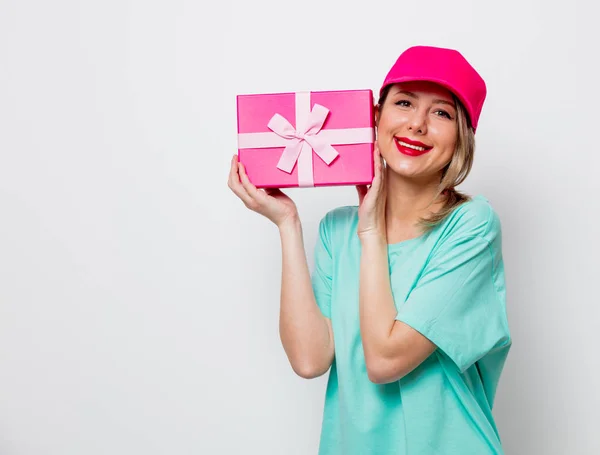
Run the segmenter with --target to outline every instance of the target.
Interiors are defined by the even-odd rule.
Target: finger
[[[230,164],[230,169],[228,177],[228,186],[231,188],[234,180],[237,176],[237,156],[233,154]]]
[[[234,184],[237,179],[238,175],[237,166],[237,160],[235,155],[234,155],[231,160],[230,165],[230,169],[228,177],[228,184],[229,188],[233,190]]]
[[[243,163],[239,162],[239,172],[241,183],[247,194],[255,201],[260,201],[264,200],[265,193],[257,189],[250,181],[248,177]]]
[[[379,152],[379,149],[376,147],[374,151],[374,166],[375,170],[372,185],[376,191],[379,191],[382,181],[384,177],[383,166],[383,158]]]
[[[379,158],[380,168],[382,172],[384,171],[385,167],[385,161],[382,155],[379,152]]]
[[[370,192],[372,192],[376,194],[378,194],[381,188],[383,179],[383,174],[381,166],[381,163],[376,162],[375,165],[376,170],[375,171],[375,175],[370,188]]]
[[[369,192],[374,194],[375,196],[379,193],[381,186],[381,175],[377,174],[374,178],[370,188]]]
[[[248,206],[255,203],[254,202],[241,183],[239,173],[239,164],[235,156],[232,160],[232,166],[229,180],[228,184],[231,189],[244,203],[247,207]]]
[[[379,170],[378,164],[379,158],[379,151],[377,146],[375,146],[373,153],[373,162],[374,178],[378,176]]]
[[[374,164],[377,170],[380,172],[383,170],[383,159],[382,155],[381,155],[378,147],[376,146],[374,150]]]

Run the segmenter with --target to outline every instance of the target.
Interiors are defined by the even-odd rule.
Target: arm
[[[295,219],[280,226],[280,233],[282,249],[282,278],[279,327],[282,344],[294,371],[300,376],[307,379],[320,376],[328,370],[332,363],[334,356],[334,348],[333,333],[330,319],[324,317],[317,305],[313,291],[303,241],[301,222]]]
[[[234,154],[232,158],[228,186],[243,202],[246,207],[266,217],[279,227],[282,246],[282,278],[280,320],[280,338],[293,370],[303,378],[312,378],[324,374],[333,362],[334,348],[331,321],[324,317],[316,302],[306,260],[301,227],[296,207],[293,201],[279,189],[259,190],[250,182],[243,165]]]
[[[430,355],[437,348],[432,342],[408,325],[395,320],[397,313],[391,290],[388,265],[387,242],[385,238],[377,235],[361,236],[362,252],[360,266],[360,327],[368,375],[373,383],[387,383],[396,381],[412,371]]]
[[[357,186],[359,198],[359,220],[357,232],[361,242],[362,250],[360,263],[359,294],[360,329],[368,376],[373,383],[386,383],[396,381],[410,372],[428,357],[437,348],[434,344],[407,324],[395,320],[397,313],[391,289],[388,260],[385,212],[387,196],[383,161],[376,145],[374,152],[374,164],[375,174],[371,187]]]

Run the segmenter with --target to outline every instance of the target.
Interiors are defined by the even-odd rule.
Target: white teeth
[[[419,151],[425,151],[426,149],[426,148],[418,146],[415,146],[401,141],[397,139],[395,140],[401,145],[405,147],[413,149]]]

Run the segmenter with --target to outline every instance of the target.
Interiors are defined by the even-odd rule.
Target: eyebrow
[[[434,99],[433,102],[435,104],[445,104],[450,106],[456,109],[454,102],[446,101],[448,100],[438,99]],[[418,99],[418,96],[414,93],[409,91],[403,90],[398,90],[395,95],[402,94],[417,99]]]

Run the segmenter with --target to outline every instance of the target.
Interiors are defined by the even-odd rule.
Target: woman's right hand
[[[250,182],[246,173],[244,165],[238,161],[237,155],[233,155],[231,163],[231,167],[228,182],[229,187],[242,201],[246,207],[266,217],[279,227],[288,222],[295,222],[298,218],[297,207],[293,201],[279,189],[274,188],[258,189]]]

